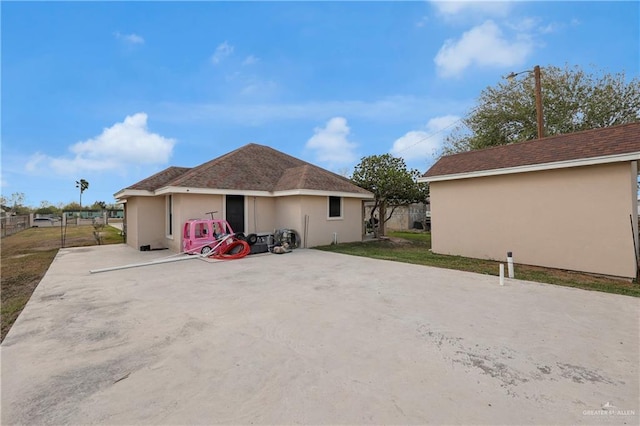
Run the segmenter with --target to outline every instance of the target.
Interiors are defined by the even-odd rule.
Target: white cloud
[[[116,38],[125,42],[132,45],[140,44],[144,44],[145,41],[144,38],[134,33],[128,34],[122,34],[119,32],[115,32],[114,34]]]
[[[438,0],[430,2],[439,14],[447,18],[463,15],[482,16],[498,16],[500,17],[507,16],[512,7],[513,2],[507,1],[497,1],[475,0],[462,1],[442,0]]]
[[[459,76],[465,69],[473,65],[484,67],[511,67],[523,64],[533,51],[533,44],[530,38],[524,34],[519,34],[512,40],[505,38],[499,27],[493,21],[489,20],[471,29],[463,34],[459,40],[450,39],[445,42],[434,59],[440,75],[447,77]]]
[[[342,117],[333,117],[327,123],[324,128],[314,128],[314,134],[307,142],[305,147],[314,151],[318,161],[332,165],[342,165],[349,164],[355,161],[357,157],[355,152],[356,144],[348,140],[348,136],[350,132],[346,119]]]
[[[522,32],[528,32],[533,30],[540,23],[539,19],[531,17],[527,17],[517,21],[507,22],[506,21],[505,26],[515,31]]]
[[[440,149],[445,136],[451,129],[453,125],[459,121],[460,117],[453,115],[448,115],[431,119],[423,129],[419,130],[410,131],[395,141],[390,151],[394,156],[401,157],[406,161],[417,160],[432,160]]]
[[[167,164],[176,141],[147,131],[147,113],[139,113],[126,117],[124,121],[103,130],[101,134],[91,139],[73,144],[69,148],[73,156],[52,157],[39,153],[32,155],[24,168],[31,173],[46,167],[58,175],[71,175],[83,171],[97,171],[124,170],[127,165],[148,165]]]
[[[259,60],[259,59],[253,55],[249,55],[243,60],[242,65],[246,66],[255,64],[260,61]]]
[[[557,32],[561,30],[564,26],[563,24],[555,22],[552,22],[548,24],[543,26],[538,27],[538,32],[542,34],[549,34]]]
[[[214,53],[211,58],[212,64],[217,64],[221,62],[225,58],[231,55],[234,50],[234,46],[231,45],[226,41],[218,45]]]
[[[424,16],[420,18],[420,19],[415,25],[420,28],[425,26],[428,22],[429,20],[428,16]]]

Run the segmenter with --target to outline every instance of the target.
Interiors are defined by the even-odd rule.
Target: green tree
[[[88,189],[89,185],[89,182],[84,179],[80,179],[79,181],[76,181],[76,188],[79,188],[80,192],[80,200],[79,205],[80,203],[80,209],[82,209],[82,195],[84,191]]]
[[[81,205],[79,203],[75,202],[71,202],[67,204],[62,206],[61,209],[61,210],[68,211],[78,211],[81,209]]]
[[[397,207],[419,202],[425,202],[428,195],[428,185],[416,182],[421,173],[415,169],[408,170],[403,159],[389,154],[365,156],[355,168],[351,180],[357,185],[373,193],[375,197],[370,219],[373,224],[375,212],[379,212],[379,235],[384,235],[384,225],[390,218]],[[391,209],[387,214],[387,208]]]
[[[578,66],[561,68],[553,66],[549,66],[541,68],[541,86],[545,135],[549,136],[640,121],[640,81],[637,77],[627,82],[624,73],[611,74],[602,72],[594,72],[588,73]],[[535,85],[533,75],[522,75],[515,81],[502,80],[495,86],[486,88],[481,92],[477,105],[445,141],[442,155],[535,139],[538,137],[537,130],[535,99]]]
[[[98,210],[103,210],[107,209],[107,205],[106,202],[102,201],[96,201],[91,205],[91,209]]]
[[[34,213],[42,215],[49,215],[58,214],[59,210],[54,206],[49,205],[47,206],[42,206],[35,210]]]
[[[39,207],[35,209],[34,213],[44,215],[59,215],[61,210],[61,209],[55,206],[51,203],[49,201],[43,200],[42,202],[41,200]]]

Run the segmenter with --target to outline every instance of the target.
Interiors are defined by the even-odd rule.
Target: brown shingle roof
[[[422,177],[432,177],[501,169],[521,166],[536,165],[640,152],[640,123],[632,123],[622,125],[548,137],[543,139],[524,142],[450,155],[440,158]]]
[[[328,190],[340,192],[355,192],[365,194],[369,193],[365,190],[356,186],[347,179],[318,167],[308,164],[285,170],[281,177],[274,187],[274,191],[282,191],[298,189],[305,189],[326,191]]]
[[[191,169],[188,168],[180,167],[174,167],[172,166],[149,177],[127,188],[127,189],[142,190],[154,191],[154,190],[164,186],[169,182]]]
[[[179,168],[169,168],[126,189],[142,189],[155,190],[168,186],[246,191],[278,191],[304,189],[352,193],[370,195],[369,192],[355,185],[345,178],[266,146],[255,144],[249,144],[191,169]],[[172,169],[180,169],[181,173],[176,172],[172,179],[164,179]]]

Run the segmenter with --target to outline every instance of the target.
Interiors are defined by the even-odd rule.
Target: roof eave
[[[123,189],[114,194],[114,198],[118,200],[125,199],[129,197],[136,196],[152,196],[156,195],[153,191],[143,190],[127,189]]]
[[[280,191],[263,191],[236,189],[195,188],[180,186],[166,186],[155,191],[154,195],[183,194],[225,195],[230,194],[244,195],[250,197],[287,197],[293,195],[310,195],[326,197],[328,196],[350,198],[371,199],[375,198],[372,193],[366,193],[342,191],[337,191],[313,189],[291,189]]]
[[[342,191],[316,190],[310,189],[293,189],[289,190],[274,191],[273,196],[279,197],[288,196],[302,195],[317,196],[331,196],[347,198],[369,199],[373,199],[374,195],[371,193],[362,193]]]
[[[307,189],[296,189],[276,191],[243,190],[231,189],[222,189],[200,188],[173,186],[169,186],[157,189],[153,195],[186,194],[224,195],[231,194],[248,196],[267,197],[279,197],[297,195],[328,196],[338,196],[346,198],[372,199],[375,197],[370,193],[361,193],[342,191],[319,190]]]
[[[269,191],[253,190],[220,189],[214,188],[183,187],[183,186],[165,186],[155,191],[155,195],[182,194],[193,194],[216,195],[220,195],[233,194],[249,196],[273,196],[273,193]]]
[[[518,166],[505,168],[450,174],[446,175],[426,176],[419,177],[417,181],[423,183],[483,177],[519,173],[549,170],[611,163],[640,160],[640,152],[629,153],[587,158],[580,159],[538,164]]]

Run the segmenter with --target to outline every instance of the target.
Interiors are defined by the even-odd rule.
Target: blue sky
[[[83,205],[99,201],[113,202],[113,193],[171,165],[193,167],[251,142],[266,145],[341,174],[349,174],[362,156],[389,153],[403,157],[409,166],[424,171],[432,164],[448,128],[471,109],[483,88],[497,84],[508,72],[530,69],[535,65],[577,65],[615,73],[624,71],[629,79],[639,74],[639,2],[189,2],[4,2],[0,6],[2,28],[1,77],[2,194],[25,193],[27,205],[38,206],[43,200],[55,204],[79,200],[75,180],[86,179],[91,185],[83,195]]]

